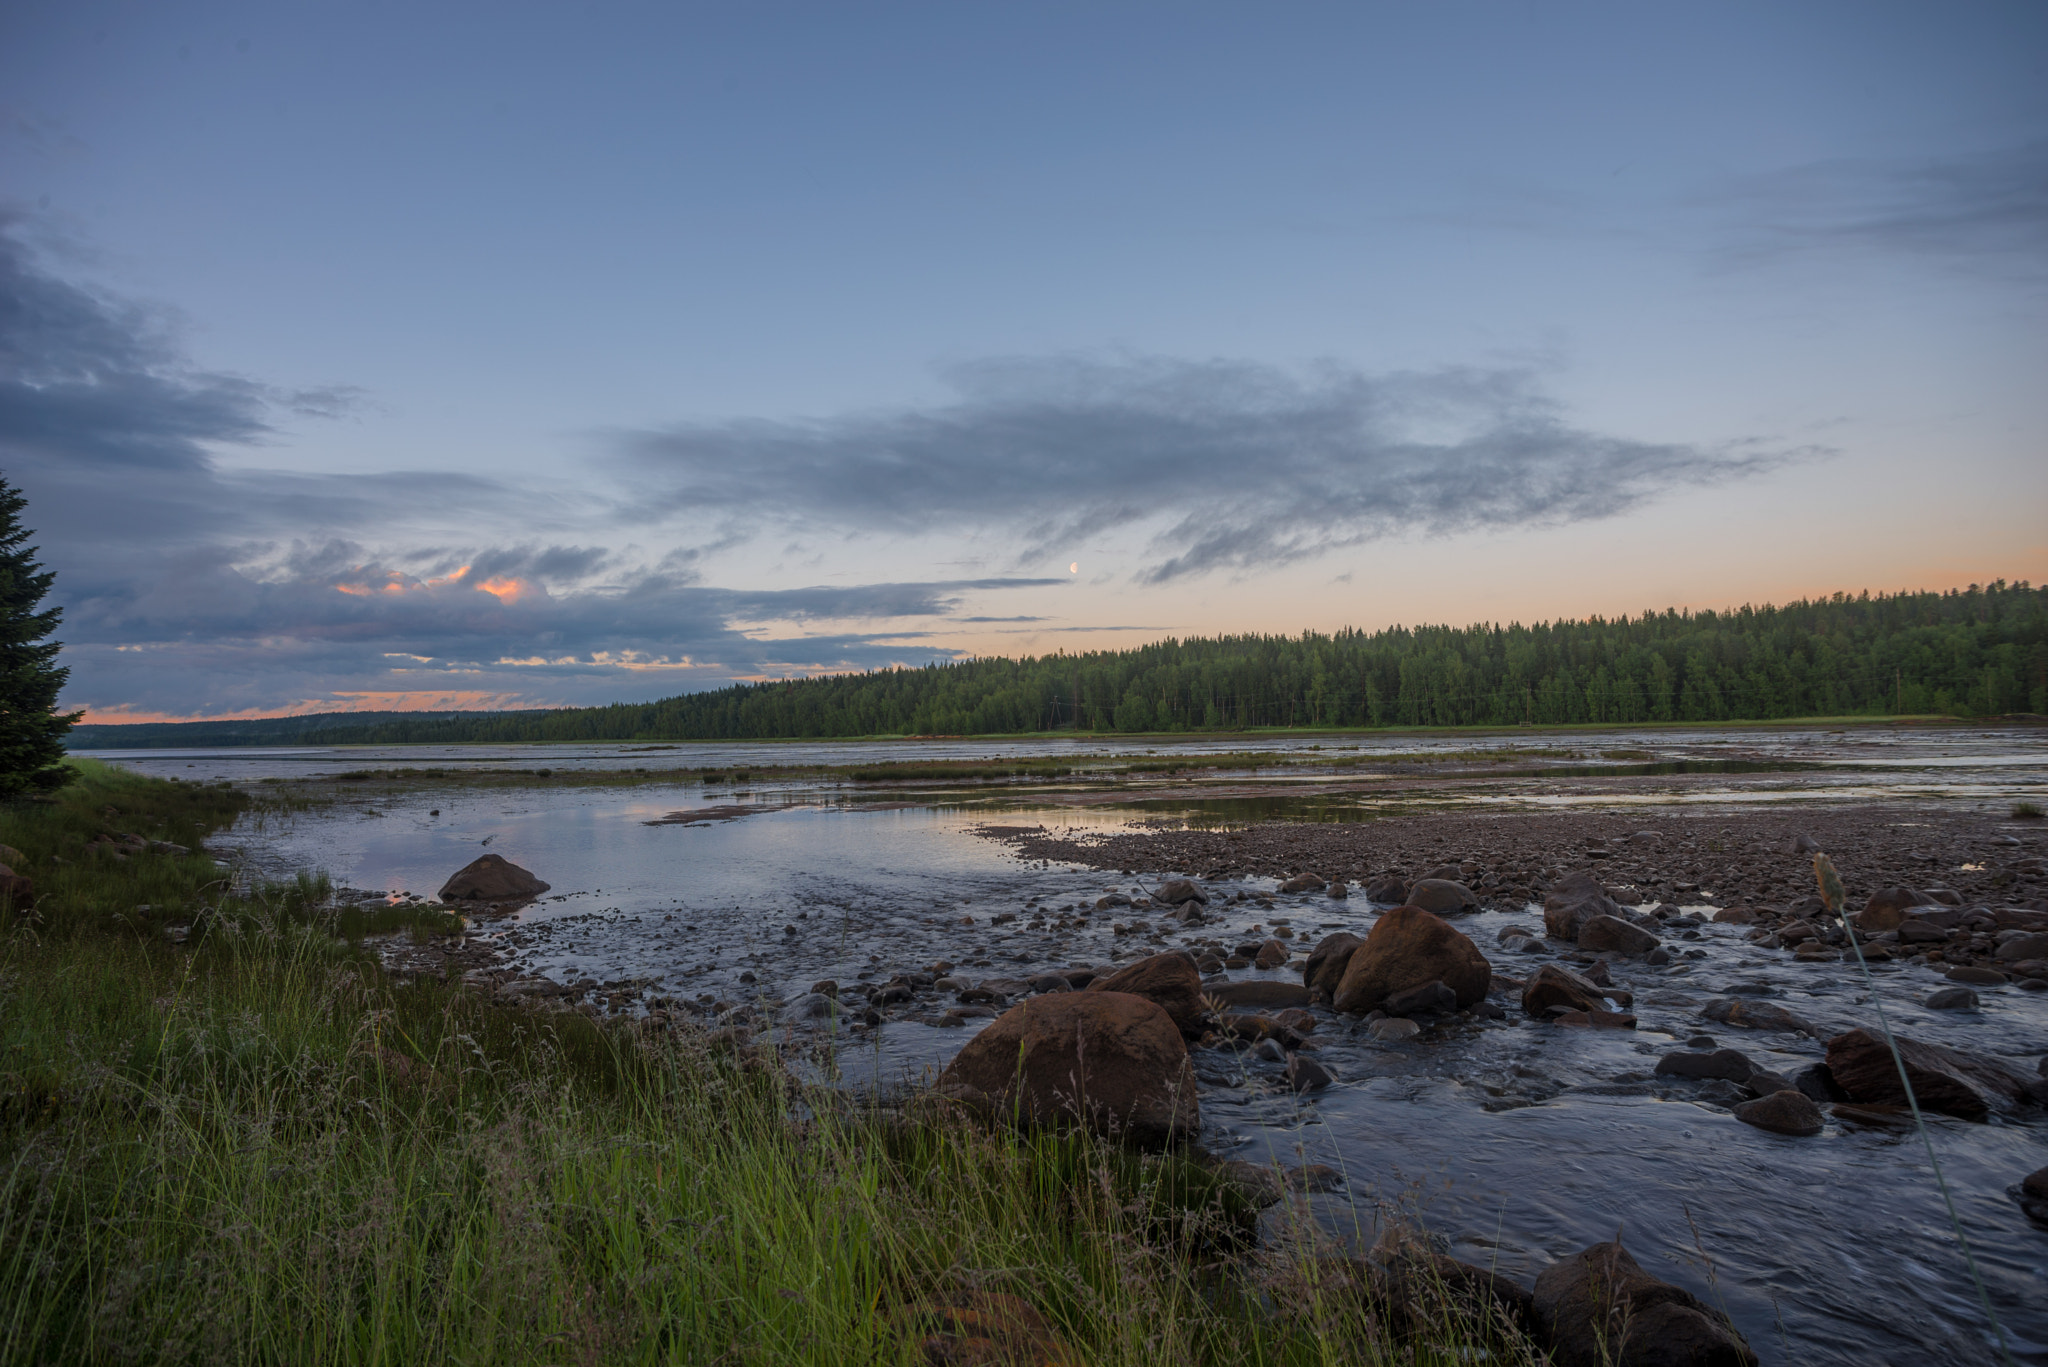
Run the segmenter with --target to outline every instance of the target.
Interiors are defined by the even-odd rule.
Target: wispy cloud
[[[1751,476],[1808,453],[1754,444],[1697,445],[1630,440],[1575,426],[1530,370],[1465,368],[1373,375],[1330,363],[1297,372],[1245,361],[1070,357],[987,360],[947,371],[959,399],[944,406],[796,422],[749,421],[683,425],[621,437],[650,518],[690,509],[764,526],[790,524],[915,535],[943,525],[1004,528],[1025,564],[1113,529],[1145,528],[1150,552],[1140,580],[1155,583],[1219,569],[1256,571],[1397,533],[1439,534],[1613,517],[1671,490]]]

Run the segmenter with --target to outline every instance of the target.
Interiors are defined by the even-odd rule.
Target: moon
[[[1078,573],[1078,562],[1074,562],[1070,564],[1070,573]]]

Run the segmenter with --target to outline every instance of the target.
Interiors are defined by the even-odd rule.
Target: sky
[[[0,474],[21,490],[64,617],[65,704],[99,721],[640,701],[733,682],[959,658],[1116,648],[1168,636],[1542,620],[2048,578],[2048,6],[2021,4],[1032,4],[19,3],[0,9]]]

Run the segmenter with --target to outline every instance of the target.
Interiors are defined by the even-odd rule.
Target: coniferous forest
[[[1133,649],[1019,659],[991,658],[855,674],[742,684],[640,704],[502,713],[333,714],[262,721],[77,727],[74,746],[736,739],[1085,731],[1164,732],[1287,727],[1413,727],[1757,721],[1787,718],[1941,714],[1966,717],[2048,712],[2048,588],[1999,581],[1958,591],[1833,597],[1784,605],[1548,623],[1163,640]]]

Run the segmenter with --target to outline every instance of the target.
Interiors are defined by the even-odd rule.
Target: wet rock
[[[1317,1020],[1310,1011],[1298,1007],[1280,1010],[1274,1014],[1274,1019],[1287,1028],[1304,1036],[1313,1034],[1317,1027]]]
[[[1660,946],[1657,937],[1637,926],[1615,917],[1602,915],[1587,918],[1580,924],[1578,942],[1583,949],[1595,952],[1611,952],[1632,955],[1646,954]]]
[[[1406,904],[1409,891],[1407,881],[1395,876],[1387,875],[1375,879],[1366,886],[1366,896],[1371,902],[1392,905]]]
[[[1753,909],[1743,906],[1718,909],[1711,918],[1712,922],[1722,924],[1754,924],[1760,919],[1759,914]]]
[[[1278,886],[1277,892],[1290,895],[1324,890],[1325,880],[1312,873],[1303,873],[1287,879]]]
[[[1795,1074],[1792,1079],[1794,1088],[1818,1103],[1829,1103],[1849,1100],[1848,1095],[1834,1080],[1832,1072],[1825,1063],[1815,1063]]]
[[[1155,901],[1168,905],[1178,905],[1189,902],[1206,903],[1209,897],[1196,883],[1188,879],[1173,879],[1162,883],[1154,896]]]
[[[1644,956],[1644,961],[1646,965],[1654,967],[1665,967],[1674,962],[1674,956],[1666,949],[1660,947],[1649,951]]]
[[[1338,1010],[1360,1014],[1381,1006],[1390,995],[1440,979],[1451,988],[1462,1008],[1484,999],[1491,979],[1491,966],[1471,940],[1432,914],[1413,906],[1403,906],[1385,913],[1375,925],[1364,943],[1352,952],[1333,999]]]
[[[1284,1063],[1288,1056],[1285,1046],[1277,1039],[1268,1037],[1257,1041],[1252,1050],[1253,1057],[1276,1063]]]
[[[1146,998],[1161,1006],[1184,1034],[1199,1037],[1207,1011],[1202,999],[1204,990],[1198,970],[1188,958],[1178,953],[1165,953],[1142,959],[1107,977],[1091,979],[1086,988],[1087,993],[1131,994]]]
[[[460,901],[507,902],[531,900],[550,890],[549,884],[536,878],[532,873],[495,854],[486,854],[473,861],[455,874],[440,889],[438,897],[441,902]]]
[[[1755,1367],[1757,1356],[1725,1321],[1695,1296],[1644,1271],[1617,1241],[1596,1245],[1550,1266],[1536,1279],[1532,1314],[1556,1367]]]
[[[1401,1042],[1419,1035],[1421,1028],[1416,1022],[1403,1017],[1389,1016],[1371,1022],[1367,1027],[1367,1035],[1376,1042],[1385,1043]]]
[[[1575,872],[1559,880],[1546,895],[1544,906],[1545,930],[1550,938],[1576,942],[1582,923],[1598,915],[1626,920],[1626,911],[1589,872]]]
[[[1095,1133],[1116,1136],[1142,1147],[1157,1148],[1192,1137],[1200,1129],[1195,1080],[1178,1024],[1157,1001],[1130,993],[1092,990],[1033,998],[1003,1014],[966,1045],[940,1075],[937,1091],[973,1092],[988,1099],[996,1116],[1016,1116],[1031,1125],[1081,1124]]]
[[[1997,970],[1979,966],[1966,966],[1951,967],[1945,975],[1947,981],[1967,986],[2005,986],[2009,981],[2007,975]]]
[[[2028,1095],[2027,1079],[2000,1061],[1898,1036],[1894,1039],[1921,1109],[1981,1121],[1991,1113],[2010,1111]],[[1827,1040],[1827,1064],[1836,1083],[1857,1103],[1904,1106],[1907,1099],[1891,1052],[1881,1035],[1859,1028]]]
[[[1330,884],[1326,890],[1327,896],[1333,899],[1340,900],[1348,899],[1350,892],[1349,887],[1341,880]]]
[[[1654,1070],[1656,1075],[1700,1080],[1719,1079],[1739,1083],[1747,1082],[1756,1070],[1750,1060],[1739,1051],[1723,1049],[1708,1053],[1677,1053],[1663,1055]]]
[[[2023,1211],[2030,1219],[2048,1226],[2048,1167],[2043,1167],[2023,1178],[2016,1192]]]
[[[1285,964],[1291,956],[1290,948],[1280,939],[1268,939],[1260,947],[1254,958],[1254,965],[1261,969],[1270,969],[1279,967]]]
[[[1931,994],[1923,1003],[1926,1008],[1933,1010],[1955,1010],[1974,1009],[1979,1006],[1979,1000],[1976,993],[1968,987],[1957,986],[1939,990]]]
[[[837,1003],[833,997],[824,993],[812,992],[798,997],[783,1009],[782,1018],[790,1023],[832,1019],[837,1009]]]
[[[1756,1068],[1742,1084],[1753,1097],[1762,1098],[1781,1091],[1795,1091],[1799,1090],[1790,1078],[1767,1069]]]
[[[1206,995],[1222,1009],[1246,1009],[1302,1008],[1310,1005],[1310,993],[1307,987],[1289,982],[1266,979],[1253,979],[1244,981],[1210,985],[1205,988]]]
[[[1121,894],[1112,893],[1097,898],[1093,904],[1095,910],[1102,911],[1117,907],[1126,907],[1131,905],[1130,898]]]
[[[2008,940],[1999,945],[1994,955],[1995,960],[2002,963],[2016,963],[2022,961],[2048,959],[2048,934],[2032,934]]]
[[[1328,1087],[1336,1078],[1319,1063],[1304,1055],[1297,1053],[1289,1056],[1285,1076],[1288,1086],[1297,1093],[1318,1090]]]
[[[1511,924],[1500,930],[1497,934],[1497,942],[1505,946],[1510,940],[1518,938],[1532,938],[1537,933],[1521,925]]]
[[[1339,932],[1323,938],[1310,953],[1303,969],[1304,983],[1311,996],[1324,1000],[1333,999],[1353,952],[1366,942],[1363,938],[1348,932]]]
[[[1446,984],[1437,980],[1393,994],[1384,999],[1383,1009],[1391,1016],[1412,1016],[1428,1013],[1450,1014],[1458,1009],[1457,993]]]
[[[1871,895],[1863,909],[1854,918],[1858,930],[1874,933],[1898,929],[1904,920],[1907,909],[1925,905],[1934,900],[1925,893],[1908,887],[1894,886],[1881,889]]]
[[[1460,914],[1479,908],[1479,897],[1461,882],[1438,878],[1425,878],[1418,881],[1410,888],[1406,904],[1440,917]]]
[[[1708,1003],[1701,1011],[1702,1018],[1738,1028],[1805,1034],[1817,1039],[1822,1037],[1818,1028],[1795,1013],[1771,1003],[1737,998],[1721,998]]]
[[[1555,963],[1547,963],[1538,967],[1525,984],[1521,996],[1521,1004],[1525,1013],[1534,1017],[1547,1017],[1553,1007],[1562,1006],[1570,1010],[1587,1012],[1605,1008],[1604,995],[1599,986],[1578,974]]]
[[[1823,1116],[1815,1102],[1797,1090],[1782,1090],[1733,1107],[1733,1114],[1739,1121],[1771,1132],[1793,1136],[1806,1137],[1821,1134],[1824,1124]]]
[[[840,990],[835,980],[827,979],[813,984],[809,990],[813,994],[819,994],[829,997],[837,997]]]
[[[1225,1015],[1218,1021],[1223,1034],[1231,1038],[1254,1043],[1267,1038],[1278,1038],[1285,1049],[1299,1044],[1299,1037],[1275,1019],[1263,1015],[1234,1013]]]

